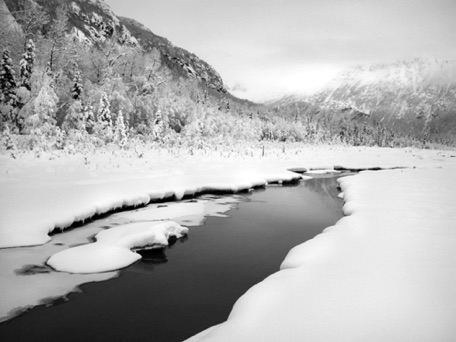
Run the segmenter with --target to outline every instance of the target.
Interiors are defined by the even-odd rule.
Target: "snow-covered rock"
[[[103,231],[97,234],[95,243],[83,245],[68,249],[53,255],[46,263],[56,270],[72,273],[95,273],[106,272],[120,269],[128,266],[141,258],[139,254],[134,252],[134,250],[157,248],[162,248],[168,245],[168,241],[171,237],[180,238],[188,233],[188,228],[183,227],[176,223],[171,221],[163,222],[140,222],[123,225]]]

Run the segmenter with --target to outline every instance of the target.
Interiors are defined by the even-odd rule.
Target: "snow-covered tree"
[[[91,134],[94,132],[94,128],[96,123],[95,118],[94,112],[93,110],[93,106],[89,104],[84,108],[84,112],[85,128],[88,133]]]
[[[121,25],[120,32],[119,30],[118,36],[118,40],[121,45],[124,45],[136,47],[138,44],[135,38],[132,37],[129,31],[126,27],[125,25]]]
[[[106,142],[111,142],[113,138],[113,129],[111,113],[110,108],[110,103],[108,98],[105,92],[103,92],[101,97],[99,106],[98,110],[97,121],[95,125],[94,130],[97,136]]]
[[[2,141],[3,147],[8,151],[17,149],[12,138],[9,126],[8,124],[5,124],[5,128],[2,133]]]
[[[67,136],[64,131],[62,131],[59,127],[55,127],[54,130],[54,142],[53,147],[54,147],[61,150],[64,149],[66,142]]]
[[[126,127],[125,125],[122,111],[119,111],[116,121],[114,132],[114,141],[121,145],[121,146],[125,144],[127,137],[126,131]]]
[[[10,105],[14,107],[16,104],[16,89],[15,72],[13,68],[13,64],[11,59],[9,55],[9,50],[5,49],[3,52],[2,58],[0,61],[0,101],[1,103]]]
[[[85,118],[81,101],[74,101],[70,106],[63,125],[65,131],[76,130],[83,131],[86,129],[85,124]]]
[[[21,85],[28,89],[30,92],[31,88],[31,81],[30,81],[34,66],[35,58],[35,46],[32,39],[29,39],[26,45],[24,53],[20,62],[20,80]]]
[[[28,119],[28,123],[32,128],[36,128],[46,126],[46,129],[50,128],[55,126],[56,121],[55,117],[57,110],[58,97],[57,97],[52,86],[52,80],[47,76],[45,76],[43,84],[37,96],[34,101],[34,115]]]
[[[112,127],[112,120],[110,108],[110,103],[106,93],[104,92],[103,91],[100,101],[98,112],[98,122],[104,127]]]
[[[157,111],[154,124],[153,131],[154,138],[159,141],[162,140],[164,134],[165,128],[162,112],[159,107],[159,109]]]
[[[79,69],[76,63],[74,64],[73,77],[73,85],[71,91],[72,98],[75,100],[79,100],[83,92],[82,78],[81,77]]]

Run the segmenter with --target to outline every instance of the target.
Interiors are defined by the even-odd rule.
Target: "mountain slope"
[[[195,78],[208,87],[222,93],[227,92],[221,77],[209,64],[186,50],[175,46],[165,38],[156,35],[148,28],[132,19],[117,16],[103,0],[34,0],[33,2],[39,5],[52,17],[56,17],[56,9],[60,4],[66,8],[68,15],[68,33],[80,41],[90,45],[101,43],[109,39],[116,39],[119,44],[142,47],[146,52],[156,48],[160,53],[164,62],[175,75]],[[8,7],[13,13],[19,9],[19,3],[14,0],[4,0]]]
[[[346,70],[331,82],[326,88],[311,96],[289,96],[277,102],[282,105],[303,101],[319,107],[325,112],[342,113],[351,113],[353,118],[363,117],[413,133],[456,134],[456,61],[447,61],[424,59],[417,59],[410,61],[403,61],[392,64],[382,64],[367,66],[362,66]]]
[[[119,17],[122,25],[125,27],[144,49],[149,50],[155,48],[159,50],[162,54],[166,63],[171,69],[180,70],[184,75],[195,78],[212,88],[223,93],[227,92],[222,79],[215,69],[214,69],[206,62],[202,60],[194,54],[189,52],[184,49],[175,46],[167,39],[156,35],[142,24],[132,19]]]

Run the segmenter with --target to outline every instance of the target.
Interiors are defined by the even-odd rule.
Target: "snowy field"
[[[294,248],[285,259],[280,270],[249,290],[235,305],[227,321],[194,337],[190,341],[252,341],[353,340],[447,341],[456,339],[456,330],[453,321],[456,316],[456,191],[456,152],[402,149],[324,147],[288,148],[284,154],[281,148],[267,150],[263,157],[262,150],[225,155],[195,151],[193,156],[178,155],[163,151],[150,151],[139,158],[123,152],[100,153],[96,156],[44,154],[39,158],[23,155],[15,159],[5,156],[0,157],[0,272],[2,287],[0,314],[3,320],[15,314],[18,309],[42,303],[47,298],[61,296],[83,283],[108,279],[116,275],[116,270],[138,259],[130,250],[166,245],[169,236],[192,235],[178,218],[191,215],[195,208],[199,220],[207,214],[219,214],[229,210],[230,204],[215,208],[200,204],[194,208],[178,208],[160,219],[169,220],[159,225],[151,222],[134,225],[128,222],[106,231],[95,226],[97,221],[64,234],[48,235],[51,231],[65,229],[73,224],[119,208],[133,207],[164,198],[177,199],[207,191],[237,192],[279,181],[287,181],[301,177],[289,169],[332,169],[339,166],[350,168],[405,168],[385,171],[368,171],[341,180],[346,217],[315,238]],[[88,251],[97,266],[80,257]],[[37,283],[28,281],[27,270],[40,273],[31,276]],[[73,273],[51,272],[45,262],[57,269]],[[96,242],[80,247],[96,234]],[[102,260],[105,251],[116,256]]]

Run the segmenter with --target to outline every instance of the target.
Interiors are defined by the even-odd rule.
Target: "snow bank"
[[[292,168],[306,170],[317,168],[331,170],[337,165],[352,169],[375,167],[384,168],[402,166],[428,166],[430,162],[435,165],[443,165],[450,153],[438,151],[420,151],[409,149],[398,150],[374,148],[307,147],[309,148],[287,149],[287,155],[280,151],[266,151],[266,156],[262,157],[258,149],[259,156],[245,159],[239,158],[232,160],[215,155],[204,155],[177,159],[174,155],[161,155],[154,151],[146,152],[144,157],[135,159],[130,155],[102,154],[91,156],[65,156],[61,158],[43,155],[40,159],[24,156],[14,160],[5,156],[0,157],[0,248],[41,245],[51,240],[48,234],[55,229],[64,229],[77,222],[121,208],[138,206],[166,198],[182,199],[185,195],[190,196],[203,192],[227,192],[234,193],[270,183],[295,180],[303,177],[287,170]]]
[[[195,150],[192,157],[181,155],[179,151],[174,150],[168,153],[158,150],[146,151],[141,159],[126,152],[106,153],[102,151],[95,155],[73,155],[41,154],[40,158],[20,154],[16,160],[0,155],[0,274],[3,294],[0,298],[0,321],[11,316],[11,310],[40,304],[44,298],[64,295],[83,283],[108,279],[116,276],[116,272],[97,274],[73,274],[51,271],[44,264],[50,256],[77,244],[87,244],[87,237],[97,234],[114,217],[118,220],[115,224],[129,224],[133,218],[121,213],[106,217],[65,233],[49,236],[49,232],[55,229],[63,229],[72,224],[121,207],[142,205],[154,200],[179,198],[205,191],[223,191],[236,192],[272,182],[292,180],[302,176],[286,171],[292,169],[301,172],[320,167],[332,170],[340,167],[349,169],[403,167],[416,167],[430,169],[441,166],[446,170],[456,163],[455,153],[450,151],[432,151],[408,149],[352,148],[329,146],[298,146],[294,149],[288,147],[285,154],[281,147],[274,150],[266,148],[264,156],[261,148],[249,151],[248,155],[240,154],[227,158],[234,153],[217,152],[209,155],[205,151]],[[182,208],[180,203],[171,209],[162,208],[158,205],[141,209],[134,213],[134,220],[154,220],[165,219],[188,225],[186,221],[200,222],[204,216],[193,215],[195,212],[204,213],[199,205],[193,206],[191,211]],[[44,272],[27,276],[21,273],[29,264]],[[391,197],[403,188],[383,184],[381,191],[389,191]],[[429,173],[429,183],[439,184],[443,177]],[[345,212],[350,213],[350,203],[356,203],[347,189],[348,202]],[[325,232],[327,249],[331,248],[332,235]],[[372,196],[364,195],[362,203],[370,203]],[[306,247],[321,253],[324,249],[322,244],[318,248]],[[289,254],[288,263],[300,262]],[[349,216],[353,226],[358,213]],[[1,248],[1,247],[36,246],[32,248]],[[425,189],[419,181],[414,185],[421,190]],[[221,212],[219,207],[213,207],[213,213]],[[430,241],[442,235],[437,231]],[[300,266],[283,272],[290,272],[304,267]],[[78,239],[73,238],[81,232],[85,234]],[[179,212],[184,216],[179,219],[175,217]],[[334,241],[343,241],[339,235]],[[342,227],[345,218],[337,225]],[[129,257],[131,252],[122,249]],[[432,208],[438,208],[438,200]],[[391,226],[396,227],[396,223],[392,221]],[[375,250],[365,250],[369,254]]]
[[[344,211],[347,216],[315,238],[292,249],[283,262],[279,271],[252,288],[237,301],[227,321],[190,339],[191,342],[203,341],[456,341],[456,327],[453,322],[456,315],[456,184],[454,180],[456,166],[443,169],[407,170],[364,172],[355,176],[340,179],[345,201]]]
[[[43,177],[25,177],[11,178],[2,184],[2,191],[0,195],[0,248],[40,245],[50,241],[49,233],[56,229],[64,229],[77,222],[121,208],[138,206],[164,199],[181,199],[185,196],[192,196],[206,192],[235,193],[274,182],[298,180],[301,176],[283,168],[271,167],[265,170],[240,168],[239,165],[234,173],[232,164],[226,169],[212,165],[205,165],[206,169],[200,166],[194,170],[186,170],[174,175],[165,167],[155,174],[145,174],[145,169],[135,174],[136,169],[130,170],[123,174],[98,174],[94,177],[82,171],[78,179],[65,178],[66,172],[62,171]],[[35,172],[35,168],[31,168],[31,173]]]
[[[240,200],[239,196],[233,195],[220,197],[209,195],[204,195],[195,200],[152,204],[146,207],[124,212],[116,213],[88,223],[81,227],[67,231],[63,234],[54,235],[51,242],[44,245],[24,248],[9,248],[0,250],[0,276],[3,294],[0,298],[0,322],[16,316],[28,308],[45,303],[48,303],[73,291],[79,286],[84,283],[107,280],[117,276],[118,272],[83,274],[73,274],[53,271],[50,267],[45,265],[47,260],[53,255],[72,247],[89,243],[94,236],[107,228],[142,221],[160,221],[171,220],[186,226],[196,226],[202,224],[207,216],[225,216],[224,213],[233,208]]]
[[[56,270],[72,273],[95,273],[106,272],[120,269],[130,265],[142,257],[138,254],[131,250],[134,250],[168,246],[168,239],[172,237],[180,238],[188,233],[188,229],[172,221],[166,222],[145,222],[133,223],[120,226],[103,231],[97,234],[95,243],[80,246],[64,250],[52,256],[46,263]]]

